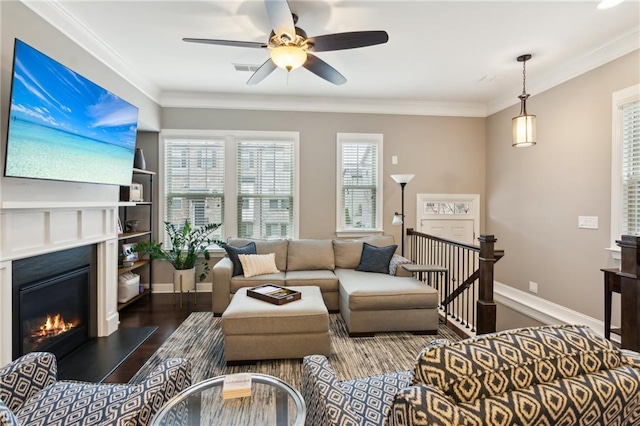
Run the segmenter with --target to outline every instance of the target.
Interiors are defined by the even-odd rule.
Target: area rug
[[[254,365],[226,367],[224,356],[223,337],[221,331],[221,318],[215,317],[209,312],[195,312],[190,315],[162,345],[132,378],[131,383],[141,382],[153,368],[166,359],[174,357],[188,358],[192,363],[192,383],[216,376],[244,372],[261,373],[279,377],[299,390],[301,386],[301,360],[283,360],[261,361]],[[432,340],[438,338],[444,338],[460,341],[460,337],[443,325],[439,326],[438,335],[414,335],[410,333],[379,333],[372,337],[349,338],[346,326],[340,314],[330,314],[330,331],[331,351],[330,362],[340,380],[348,379],[411,369],[420,350]]]

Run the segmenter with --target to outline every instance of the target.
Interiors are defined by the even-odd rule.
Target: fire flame
[[[59,335],[71,329],[77,325],[72,322],[65,322],[63,318],[59,313],[53,316],[47,315],[45,323],[33,332],[34,337],[39,336],[52,336]]]

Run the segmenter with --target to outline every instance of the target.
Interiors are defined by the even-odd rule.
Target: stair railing
[[[424,265],[437,265],[446,269],[447,273],[438,272],[424,274],[418,277],[439,291],[439,307],[441,314],[459,330],[467,335],[485,334],[496,331],[496,306],[493,298],[494,264],[505,255],[503,250],[496,250],[494,246],[496,241],[493,235],[482,235],[478,238],[479,246],[471,245],[418,232],[410,228],[406,230],[409,251],[406,256],[414,263]]]

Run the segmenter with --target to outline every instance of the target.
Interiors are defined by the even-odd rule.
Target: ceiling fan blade
[[[254,73],[246,83],[248,85],[255,85],[261,82],[265,78],[273,72],[277,67],[273,61],[270,58],[262,64]]]
[[[268,16],[273,30],[276,35],[280,36],[284,33],[289,34],[292,41],[296,34],[294,22],[291,10],[288,4],[287,0],[265,0],[265,4]]]
[[[266,48],[268,44],[257,42],[236,41],[230,40],[202,39],[197,38],[183,38],[182,40],[186,42],[208,44],[236,47],[261,48]]]
[[[303,65],[303,67],[320,77],[334,84],[338,85],[342,85],[347,81],[345,77],[341,74],[334,68],[316,56],[308,53],[306,62]]]
[[[312,51],[316,52],[325,51],[331,51],[357,48],[386,43],[389,37],[386,31],[358,31],[356,32],[348,32],[331,34],[313,37],[308,39],[309,43],[313,44]]]

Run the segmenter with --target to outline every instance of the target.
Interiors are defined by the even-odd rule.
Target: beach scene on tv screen
[[[130,186],[139,109],[19,40],[16,40],[5,170],[5,176],[126,185]]]

